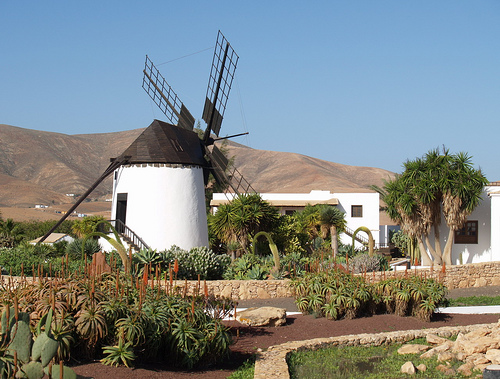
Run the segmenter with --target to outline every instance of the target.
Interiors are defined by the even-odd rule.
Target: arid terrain
[[[66,211],[76,199],[68,194],[80,195],[85,192],[104,171],[109,164],[111,158],[118,156],[139,136],[143,129],[139,129],[113,133],[70,135],[40,131],[0,124],[0,211],[3,217],[19,220],[59,218],[57,211]],[[312,190],[329,190],[333,192],[368,191],[371,184],[382,185],[384,180],[392,177],[393,173],[379,168],[363,167],[343,165],[293,153],[258,150],[231,142],[228,145],[229,156],[234,158],[235,165],[257,192],[308,192]],[[90,201],[79,206],[78,212],[88,214],[105,214],[110,212],[111,205],[110,201],[112,188],[110,177],[98,186],[90,196]],[[34,209],[36,204],[49,206],[44,209]]]

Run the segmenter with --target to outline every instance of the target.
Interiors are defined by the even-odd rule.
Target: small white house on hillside
[[[67,234],[63,233],[52,233],[41,243],[46,244],[52,244],[65,241],[69,243],[75,240],[74,239],[74,238]],[[38,243],[41,239],[43,237],[40,237],[31,241],[30,240],[30,244],[34,245]]]
[[[376,244],[383,243],[387,243],[388,235],[381,235],[381,232],[388,233],[390,228],[380,226],[379,205],[379,194],[375,192],[332,193],[329,191],[317,190],[313,190],[308,193],[260,193],[261,197],[272,205],[278,208],[281,214],[289,214],[302,209],[308,204],[312,205],[321,204],[327,204],[335,206],[340,210],[345,212],[345,218],[347,222],[347,226],[351,231],[355,231],[358,227],[363,226],[368,228],[371,232]],[[218,206],[228,203],[235,196],[234,194],[214,193],[211,203],[212,212],[215,213]],[[341,241],[346,244],[352,244],[352,237],[342,232],[341,237]],[[367,237],[361,231],[360,236]]]

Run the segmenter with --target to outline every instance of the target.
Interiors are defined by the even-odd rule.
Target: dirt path
[[[223,364],[207,370],[197,371],[176,371],[160,365],[152,365],[130,369],[123,367],[114,368],[102,365],[98,362],[74,367],[77,373],[87,378],[128,378],[133,379],[137,378],[194,379],[205,379],[226,378],[246,360],[250,358],[258,349],[265,349],[270,346],[293,340],[302,340],[321,337],[329,337],[352,334],[388,332],[398,330],[405,330],[485,323],[492,323],[498,321],[499,315],[456,315],[438,314],[428,323],[420,321],[412,317],[399,317],[392,315],[378,315],[371,317],[350,320],[330,321],[326,319],[300,315],[288,317],[286,325],[278,328],[254,327],[246,327],[234,321],[226,323],[231,329],[235,343],[231,348],[231,358]]]

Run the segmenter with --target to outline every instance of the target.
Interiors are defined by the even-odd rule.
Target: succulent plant
[[[59,344],[53,337],[51,331],[51,326],[53,314],[52,308],[37,324],[38,335],[34,341],[29,322],[29,314],[24,312],[20,312],[14,307],[10,307],[3,311],[1,319],[1,332],[2,346],[6,346],[3,358],[0,365],[0,374],[2,378],[12,377],[12,372],[16,372],[16,378],[41,378],[46,374],[51,372],[50,377],[58,379],[60,367],[53,369],[49,366],[53,358],[56,356]],[[64,378],[78,378],[72,369],[67,367],[63,367],[64,373]],[[16,357],[10,361],[9,356]],[[8,366],[4,362],[12,362]],[[44,325],[44,329],[42,332],[42,325]]]

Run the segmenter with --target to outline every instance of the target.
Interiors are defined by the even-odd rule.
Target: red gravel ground
[[[178,371],[159,365],[140,366],[132,369],[121,367],[116,368],[105,366],[97,362],[77,365],[73,367],[76,373],[86,378],[108,378],[112,379],[127,378],[136,379],[153,378],[175,378],[206,379],[225,378],[238,368],[243,362],[254,354],[258,348],[265,349],[270,346],[279,344],[289,341],[354,334],[388,332],[399,330],[405,330],[498,322],[499,315],[476,315],[436,314],[430,322],[426,323],[411,317],[399,317],[392,315],[378,315],[371,317],[350,320],[330,321],[324,318],[316,319],[312,316],[304,316],[300,315],[287,317],[287,325],[280,327],[247,327],[235,321],[227,322],[231,329],[235,343],[231,346],[231,355],[227,362],[218,366],[206,370],[190,371]]]

